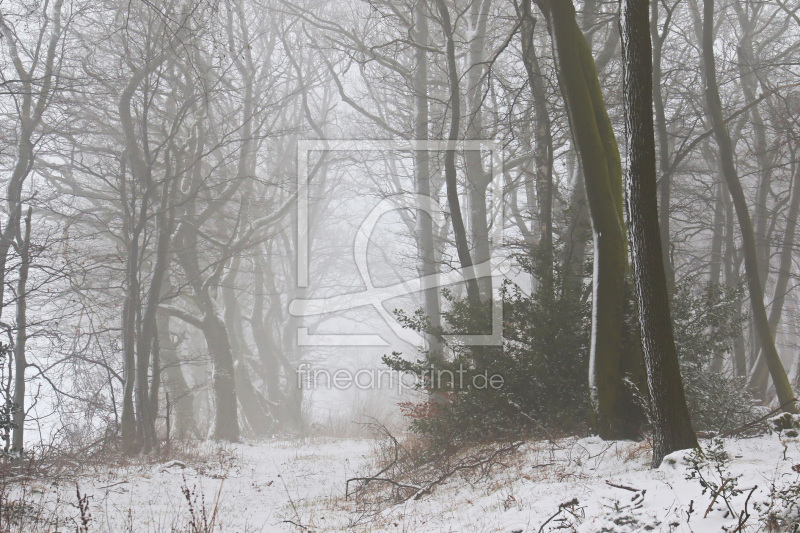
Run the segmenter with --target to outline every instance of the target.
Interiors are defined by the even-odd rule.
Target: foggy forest
[[[498,532],[800,532],[800,150],[800,2],[794,0],[0,0],[0,533]]]

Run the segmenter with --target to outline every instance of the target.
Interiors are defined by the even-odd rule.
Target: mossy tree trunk
[[[575,9],[570,0],[551,0],[542,5],[550,21],[556,45],[559,75],[569,114],[573,137],[580,156],[584,177],[585,190],[592,223],[594,250],[592,335],[590,354],[589,383],[594,427],[602,439],[635,438],[639,433],[638,417],[630,415],[635,406],[630,400],[625,381],[626,373],[636,374],[636,367],[642,365],[639,349],[623,350],[625,279],[628,264],[623,215],[621,159],[612,126],[608,116],[591,50],[577,23]]]

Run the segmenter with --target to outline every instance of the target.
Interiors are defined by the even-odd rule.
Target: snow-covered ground
[[[207,443],[202,463],[110,466],[78,480],[82,494],[89,494],[90,531],[169,532],[173,526],[184,528],[190,512],[182,487],[188,488],[197,515],[203,507],[216,532],[350,531],[361,532],[478,532],[601,531],[687,531],[702,532],[734,531],[740,519],[730,514],[743,512],[748,495],[746,531],[764,531],[756,506],[764,506],[773,485],[782,486],[800,480],[800,447],[798,440],[767,435],[757,438],[724,440],[724,445],[731,458],[730,474],[742,492],[726,503],[720,495],[711,506],[712,493],[703,491],[698,479],[686,479],[692,469],[681,451],[669,457],[659,469],[649,469],[650,451],[646,443],[606,442],[593,438],[562,440],[555,445],[545,442],[524,445],[520,453],[492,471],[491,477],[468,482],[457,475],[420,499],[386,507],[376,514],[344,499],[345,479],[370,472],[374,467],[373,440],[343,440],[272,441],[219,448]],[[63,517],[77,517],[75,486],[72,482],[55,485],[43,481],[29,483],[26,489]],[[703,470],[708,480],[722,482],[715,473]]]

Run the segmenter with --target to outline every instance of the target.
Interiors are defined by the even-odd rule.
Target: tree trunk
[[[480,302],[480,290],[474,275],[473,261],[470,253],[469,244],[461,210],[459,196],[456,164],[455,160],[456,148],[455,142],[459,137],[461,111],[459,74],[455,52],[455,43],[448,5],[444,0],[436,0],[437,7],[446,41],[446,56],[449,92],[450,129],[448,139],[451,143],[446,151],[444,165],[448,205],[453,228],[458,259],[465,276],[471,278],[466,281],[468,299],[474,303]]]
[[[722,251],[724,240],[724,221],[725,217],[724,206],[724,192],[723,184],[720,180],[716,186],[716,191],[714,205],[714,213],[712,223],[712,240],[709,270],[709,281],[712,285],[716,285],[721,282],[722,274],[722,264],[723,262]]]
[[[235,374],[234,363],[227,332],[223,320],[214,312],[207,312],[204,316],[202,322],[202,328],[213,363],[212,383],[215,402],[215,420],[213,432],[213,438],[220,441],[239,442],[239,429],[237,409],[237,393],[235,383]]]
[[[12,450],[21,451],[24,443],[25,395],[25,370],[28,365],[25,352],[27,340],[27,281],[30,263],[30,241],[31,209],[25,219],[25,232],[22,231],[22,194],[24,185],[33,170],[36,157],[34,135],[43,123],[43,115],[53,98],[54,79],[57,75],[57,58],[63,30],[61,18],[62,0],[55,0],[50,13],[44,13],[45,22],[38,37],[38,45],[30,49],[18,42],[18,35],[8,24],[4,13],[0,10],[0,36],[10,60],[8,64],[20,86],[20,91],[5,94],[11,94],[16,106],[18,125],[18,138],[16,148],[16,158],[5,189],[5,200],[7,204],[5,227],[0,226],[0,318],[3,311],[9,253],[15,242],[19,245],[21,260],[18,274],[16,312],[17,329],[13,357],[15,363],[14,405],[13,422],[17,426],[14,430],[11,444]],[[28,69],[25,65],[24,59],[29,59]]]
[[[250,321],[254,339],[263,370],[266,387],[269,401],[275,404],[281,404],[283,397],[280,385],[280,363],[275,353],[276,348],[269,336],[268,327],[265,323],[264,308],[265,293],[267,289],[265,283],[265,276],[263,264],[263,260],[260,256],[254,258],[254,297]]]
[[[724,233],[725,245],[724,266],[725,282],[728,287],[739,287],[741,283],[740,265],[741,261],[738,255],[735,238],[735,217],[730,195],[723,193],[723,199],[725,215],[725,226]],[[735,337],[733,344],[733,367],[735,375],[744,377],[747,373],[747,365],[743,332],[740,328]],[[744,303],[741,297],[737,294],[734,304],[734,312],[736,316],[742,316]]]
[[[140,296],[138,276],[138,237],[133,234],[133,225],[129,209],[124,209],[123,232],[127,251],[126,258],[126,270],[125,297],[122,314],[122,343],[124,368],[123,375],[123,398],[120,431],[123,451],[128,454],[135,454],[139,450],[136,433],[136,420],[134,400],[134,390],[136,378],[136,356],[135,347],[137,314],[140,307]],[[121,182],[121,194],[123,204],[128,204],[125,185],[126,175],[123,167]]]
[[[553,217],[552,213],[553,195],[553,147],[550,118],[547,107],[547,97],[545,87],[545,79],[542,74],[534,43],[534,34],[535,20],[531,13],[531,0],[527,0],[522,4],[521,25],[522,56],[532,94],[534,114],[534,161],[540,237],[539,246],[542,262],[548,266],[548,274],[543,281],[543,289],[552,292],[553,239]]]
[[[140,432],[143,436],[143,450],[146,454],[157,445],[155,426],[158,410],[158,397],[160,385],[161,366],[158,360],[158,345],[157,314],[167,277],[172,255],[170,249],[175,224],[174,219],[175,215],[172,203],[178,179],[174,176],[167,176],[162,187],[160,200],[157,204],[155,235],[155,258],[136,345],[137,357],[137,368],[139,375],[141,392],[137,391],[142,397],[139,420],[141,428]],[[151,380],[148,390],[147,373],[148,366],[152,369]],[[148,180],[153,178],[148,171]],[[144,402],[150,402],[145,407]]]
[[[292,354],[298,348],[294,344],[294,335],[284,335],[282,339],[283,343],[283,350],[275,349],[274,354],[278,359],[286,377],[286,386],[282,408],[285,413],[285,419],[298,431],[302,433],[306,431],[307,426],[303,410],[303,389],[297,378],[298,374],[296,366],[292,361],[300,361],[300,354],[296,352],[290,361],[288,354]],[[301,322],[301,318],[296,316],[290,316],[285,331],[296,332]],[[308,297],[308,287],[301,288],[295,287],[291,299],[304,299]]]
[[[429,137],[428,66],[427,46],[429,38],[429,28],[426,0],[417,0],[415,10],[414,38],[416,43],[413,81],[414,99],[414,135],[417,141],[426,141]],[[418,210],[416,220],[416,235],[419,248],[419,274],[425,281],[436,274],[435,245],[432,215],[424,210]],[[417,195],[433,198],[431,188],[430,163],[430,150],[419,150],[414,152],[415,164],[415,186]],[[434,330],[441,329],[441,314],[438,287],[429,283],[424,289],[423,304],[428,321]],[[443,357],[441,343],[436,335],[426,335],[429,353],[432,360],[439,360]]]
[[[752,126],[755,157],[758,167],[758,182],[755,205],[753,211],[753,223],[762,293],[766,294],[771,254],[770,211],[768,205],[768,198],[771,192],[772,170],[772,160],[768,152],[766,128],[759,107],[755,105],[758,82],[754,52],[753,34],[755,21],[749,17],[745,7],[736,1],[733,5],[739,23],[741,36],[739,44],[736,48],[740,81],[745,103],[749,108],[750,122]],[[752,340],[752,353],[757,354],[750,380],[752,390],[763,397],[768,381],[768,373],[762,356],[763,348],[756,334]],[[775,324],[771,329],[775,334]]]
[[[569,218],[566,234],[562,266],[566,271],[566,279],[580,287],[584,280],[587,242],[591,236],[591,223],[587,203],[584,182],[583,172],[578,161],[575,161],[569,175],[574,176],[571,196],[568,210]],[[569,155],[570,159],[575,160],[574,155]]]
[[[716,191],[714,205],[714,213],[712,223],[712,240],[709,270],[709,284],[712,291],[720,284],[722,276],[723,255],[722,252],[724,240],[724,222],[725,218],[724,201],[724,184],[719,180],[716,185]],[[712,354],[711,371],[717,373],[723,370],[725,359],[725,353],[716,353]]]
[[[272,418],[269,413],[269,409],[256,388],[252,382],[247,361],[248,350],[244,337],[241,321],[241,316],[234,288],[240,265],[241,258],[237,256],[232,259],[230,268],[222,284],[222,295],[224,307],[224,320],[234,360],[237,397],[242,408],[242,412],[252,432],[259,437],[265,435],[272,428]]]
[[[734,163],[732,142],[723,116],[716,76],[716,70],[713,46],[714,42],[713,35],[714,0],[704,0],[702,53],[706,80],[706,97],[709,117],[719,149],[722,171],[730,193],[742,236],[742,244],[747,282],[753,314],[753,323],[775,386],[779,401],[788,411],[797,412],[792,389],[774,342],[763,300],[763,292],[759,269],[755,235],[746,200]]]
[[[466,150],[464,154],[468,187],[471,239],[473,249],[472,259],[476,266],[481,302],[489,302],[492,298],[492,281],[489,263],[491,255],[486,202],[487,198],[487,189],[491,181],[491,174],[484,171],[481,152],[477,150]],[[468,68],[466,76],[466,94],[467,114],[466,139],[478,140],[483,138],[483,103],[487,66],[485,55],[487,41],[486,36],[491,0],[477,0],[471,3],[469,14],[470,26],[475,30],[469,43]]]
[[[653,467],[658,467],[665,456],[677,450],[696,447],[697,441],[689,418],[674,340],[672,323],[658,219],[656,164],[653,117],[651,44],[649,29],[649,0],[623,0],[621,7],[621,33],[624,65],[623,92],[626,114],[626,132],[628,147],[628,171],[625,176],[626,203],[634,282],[650,400],[650,410],[653,433]]]
[[[756,252],[759,259],[759,272],[762,284],[762,291],[765,291],[769,272],[769,260],[771,256],[769,228],[770,212],[767,203],[771,188],[772,174],[772,162],[768,152],[766,126],[758,105],[755,105],[757,88],[759,83],[756,72],[757,62],[754,52],[753,34],[755,21],[751,19],[745,11],[746,7],[741,3],[735,2],[731,4],[737,15],[741,31],[740,44],[736,47],[741,86],[745,102],[748,106],[753,132],[754,146],[759,178],[753,216],[753,223],[756,242]]]
[[[194,394],[186,380],[176,348],[171,336],[169,315],[163,312],[158,312],[158,338],[159,354],[165,377],[165,386],[170,395],[171,404],[170,409],[174,415],[174,422],[173,426],[179,440],[184,440],[188,435],[197,435],[197,429],[194,417]]]
[[[128,257],[127,269],[126,300],[127,307],[123,314],[123,349],[125,353],[126,369],[121,432],[124,448],[127,453],[150,452],[154,439],[155,418],[151,410],[148,375],[150,366],[150,352],[155,332],[150,338],[150,343],[145,347],[141,328],[152,329],[149,324],[144,326],[142,319],[141,261],[145,255],[145,245],[140,242],[147,225],[153,190],[152,168],[139,145],[138,123],[134,121],[133,98],[140,85],[151,71],[152,65],[146,65],[133,72],[118,100],[118,112],[125,145],[124,160],[131,170],[130,196],[125,195],[127,176],[123,167],[120,190],[123,207],[124,228]],[[149,105],[144,105],[141,121],[145,123]],[[132,431],[131,424],[134,428],[136,444],[131,441]],[[135,393],[135,400],[129,400],[128,395]]]
[[[589,209],[587,203],[582,164],[580,159],[573,153],[568,154],[568,165],[569,173],[573,180],[572,194],[570,198],[569,211],[570,216],[562,265],[567,268],[568,280],[579,285],[584,282],[587,244],[592,235]],[[593,48],[594,35],[598,20],[597,0],[588,0],[584,5],[580,24],[589,49]],[[612,58],[616,49],[619,39],[619,31],[611,31],[600,55],[595,63],[597,72],[601,72]],[[562,93],[564,92],[563,83],[559,77]]]
[[[560,80],[564,90],[574,139],[581,157],[585,187],[592,223],[594,246],[593,307],[589,381],[594,427],[603,439],[634,438],[638,433],[638,426],[633,423],[626,400],[622,351],[622,342],[624,323],[624,293],[627,262],[623,217],[621,164],[618,149],[601,91],[595,66],[587,43],[577,24],[574,7],[570,0],[552,0],[547,4],[556,44]]]
[[[662,69],[662,57],[663,45],[668,33],[671,16],[665,22],[665,29],[659,33],[658,20],[658,11],[660,3],[658,0],[651,0],[650,29],[652,44],[652,71],[653,103],[655,114],[655,122],[658,144],[658,159],[660,172],[659,197],[658,211],[659,217],[660,240],[662,247],[662,257],[669,295],[674,292],[675,282],[675,275],[670,255],[670,213],[672,170],[670,166],[669,141],[666,119],[664,95],[662,89],[663,76]]]
[[[183,228],[182,238],[176,239],[179,244],[176,256],[192,287],[194,303],[199,307],[201,318],[173,309],[170,314],[183,320],[203,332],[212,362],[212,386],[215,402],[215,420],[213,432],[213,439],[234,442],[239,440],[239,432],[237,398],[235,383],[234,357],[225,323],[218,313],[217,306],[210,293],[210,284],[202,281],[198,255],[198,244],[196,224],[188,223]],[[187,218],[191,219],[194,214],[194,202],[186,202]]]
[[[793,181],[790,203],[786,219],[786,225],[781,245],[779,269],[768,319],[770,330],[774,335],[780,322],[788,290],[788,284],[791,277],[792,261],[798,217],[800,213],[800,171],[796,170]],[[749,377],[751,391],[763,391],[767,388],[769,373],[763,350],[761,350]]]
[[[15,162],[9,178],[5,194],[7,205],[5,228],[0,227],[0,317],[2,317],[9,252],[15,241],[21,239],[22,203],[22,192],[24,184],[33,169],[35,158],[34,135],[43,122],[43,115],[53,98],[53,83],[57,73],[57,59],[63,31],[61,16],[63,0],[56,0],[49,15],[45,14],[48,23],[43,25],[39,36],[39,46],[34,47],[35,53],[30,58],[30,67],[26,69],[23,61],[26,53],[34,51],[23,49],[21,57],[16,33],[8,26],[4,13],[0,10],[0,37],[3,41],[16,77],[21,86],[19,93],[14,96],[17,105],[19,125],[19,137]],[[40,64],[42,69],[41,75],[34,71]],[[49,30],[49,40],[45,34]],[[47,46],[40,46],[46,42]]]
[[[15,382],[13,402],[13,422],[14,424],[11,451],[21,452],[24,447],[24,426],[26,414],[25,396],[26,392],[25,373],[28,365],[26,357],[27,331],[27,284],[31,260],[30,253],[31,225],[32,211],[29,207],[25,220],[25,230],[18,242],[20,261],[17,284],[16,319],[16,337],[13,350],[15,365]]]

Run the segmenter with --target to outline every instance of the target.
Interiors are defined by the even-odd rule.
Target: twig
[[[791,399],[765,415],[755,420],[733,429],[722,432],[716,437],[720,437],[724,438],[736,435],[762,422],[778,412],[784,410],[785,407],[793,403],[799,401],[795,398]]]
[[[351,478],[347,480],[347,485],[351,482],[357,481],[361,481],[365,482],[365,485],[371,481],[385,482],[397,487],[402,488],[406,488],[413,489],[417,491],[422,490],[424,487],[417,485],[406,484],[398,482],[390,478],[384,478],[373,476],[368,477],[359,477]]]
[[[115,486],[122,484],[129,483],[129,481],[128,480],[124,480],[112,484],[101,487],[98,487],[98,490],[101,490],[108,489]]]
[[[370,481],[387,481],[387,479],[379,477],[382,475],[398,463],[398,452],[399,444],[394,436],[387,432],[389,438],[393,441],[394,447],[394,460],[388,465],[373,476],[352,478],[346,480],[346,490],[345,499],[349,499],[349,485],[351,481],[363,481],[364,483],[361,488],[364,489]]]
[[[282,485],[286,493],[293,511],[298,521],[298,523],[290,522],[293,524],[304,529],[309,529],[299,524],[301,519],[298,510],[282,475],[279,472],[278,476],[281,480]]]
[[[446,472],[438,478],[427,485],[424,489],[420,489],[417,493],[412,496],[413,500],[418,500],[423,496],[430,493],[433,488],[446,480],[458,471],[476,468],[490,463],[499,455],[513,452],[524,443],[520,441],[511,445],[494,451],[489,457],[470,464],[462,464],[458,465]]]
[[[548,441],[552,444],[556,444],[556,439],[544,425],[540,422],[526,413],[521,407],[521,406],[511,400],[507,400],[508,404],[516,408],[519,413],[524,417],[536,425],[544,432],[546,436]]]
[[[715,491],[712,499],[704,514],[703,518],[707,517],[718,497],[723,491],[725,486],[730,480],[730,478],[726,478],[721,485],[717,491]]]
[[[291,520],[284,520],[280,523],[288,523],[297,527],[304,531],[310,530],[308,529],[310,528],[299,523],[295,522]]]
[[[220,485],[214,500],[214,507],[210,527],[210,533],[213,533],[215,521],[217,516],[218,511],[219,501],[222,490],[226,477],[223,477],[220,483]]]
[[[569,507],[573,507],[579,503],[577,498],[573,498],[572,500],[559,504],[558,511],[547,519],[539,528],[538,533],[543,533],[545,526],[561,513],[565,508]]]
[[[610,486],[616,488],[625,490],[633,492],[640,492],[644,493],[646,491],[639,489],[637,489],[632,487],[621,485],[616,484],[606,480],[605,483]]]

